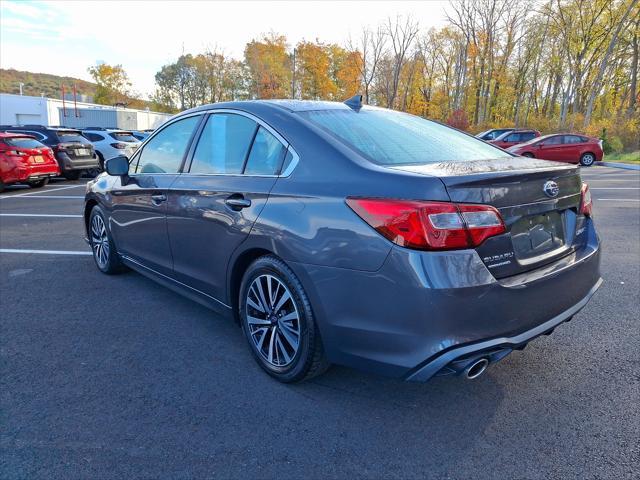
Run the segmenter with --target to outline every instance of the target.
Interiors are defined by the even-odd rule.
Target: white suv
[[[82,133],[94,146],[100,162],[100,169],[103,170],[105,161],[114,157],[123,155],[129,157],[133,155],[141,143],[138,139],[134,137],[131,131],[116,129],[112,129],[97,127],[82,128]]]

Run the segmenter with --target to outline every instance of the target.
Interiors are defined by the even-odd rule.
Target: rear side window
[[[523,142],[528,141],[534,138],[535,138],[535,133],[531,132],[524,132],[520,134],[520,136],[519,141]]]
[[[244,173],[251,175],[274,175],[278,173],[286,152],[285,148],[279,140],[267,130],[261,126],[256,134],[246,166]]]
[[[104,140],[104,137],[98,134],[86,132],[83,132],[83,134],[86,138],[92,142],[96,142]]]
[[[507,135],[504,139],[505,142],[515,142],[520,141],[521,137],[521,134],[519,133],[512,133],[514,134]]]
[[[42,143],[35,139],[27,137],[16,137],[12,138],[5,138],[4,140],[7,145],[19,148],[41,148],[46,147]]]
[[[400,112],[369,107],[365,107],[358,112],[348,109],[325,110],[301,112],[299,114],[335,137],[372,162],[383,165],[417,164],[446,162],[462,162],[498,158],[511,158],[510,154],[478,139],[441,124]]]
[[[191,137],[201,117],[197,115],[176,121],[165,127],[152,138],[145,146],[138,158],[138,162],[134,173],[177,173],[180,167]]]
[[[257,124],[252,120],[244,116],[232,114],[214,114],[209,117],[198,142],[191,165],[190,173],[209,174],[241,174],[252,141],[256,132]]]
[[[584,140],[580,137],[575,135],[565,135],[564,138],[564,143],[567,144],[571,144],[582,143],[583,141]]]

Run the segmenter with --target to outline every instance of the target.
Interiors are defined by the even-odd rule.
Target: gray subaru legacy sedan
[[[577,166],[516,156],[442,124],[403,113],[362,105],[359,95],[344,103],[277,100],[212,104],[180,113],[155,131],[130,159],[120,156],[107,161],[106,171],[88,184],[85,208],[86,233],[99,271],[110,274],[131,268],[238,321],[257,363],[280,382],[300,381],[322,373],[332,362],[412,381],[424,381],[434,376],[457,375],[475,379],[489,366],[571,318],[582,309],[601,284],[599,239],[594,227],[590,194]]]

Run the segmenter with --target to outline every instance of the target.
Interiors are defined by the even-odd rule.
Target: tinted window
[[[467,161],[496,158],[511,158],[511,155],[480,140],[443,125],[404,113],[368,107],[356,112],[352,110],[328,110],[301,112],[301,115],[330,133],[371,161],[383,165],[435,163],[445,161]]]
[[[214,114],[209,117],[198,142],[190,169],[190,173],[215,174],[241,174],[257,125],[254,121],[244,116],[231,114]]]
[[[163,129],[146,144],[139,157],[136,173],[176,173],[179,169],[190,139],[193,132],[201,117],[197,115],[174,122]]]
[[[514,133],[507,136],[503,139],[503,141],[508,142],[516,142],[520,141],[521,137],[521,134],[517,133]]]
[[[79,132],[75,131],[57,131],[57,137],[61,143],[80,143],[87,144],[91,143]]]
[[[528,141],[534,138],[535,138],[535,133],[531,132],[525,132],[520,134],[520,138],[519,141],[524,142],[524,141]]]
[[[280,174],[284,174],[289,167],[293,161],[294,158],[292,152],[289,150],[287,150],[286,154],[281,170]]]
[[[557,145],[562,144],[562,136],[555,136],[546,139],[540,144],[544,145]]]
[[[13,138],[5,138],[4,140],[7,145],[16,147],[21,148],[41,148],[46,147],[42,143],[35,139],[27,137],[15,137]]]
[[[583,141],[581,137],[573,135],[565,135],[564,138],[564,142],[565,144],[569,144],[582,143]]]
[[[274,175],[278,173],[284,157],[286,149],[278,139],[264,128],[260,127],[255,137],[244,173],[252,175]]]
[[[98,134],[86,132],[83,132],[83,134],[86,138],[92,142],[95,142],[104,140],[104,137]]]
[[[127,132],[118,132],[114,133],[110,133],[109,135],[114,139],[121,142],[132,142],[137,143],[138,141],[131,133]]]

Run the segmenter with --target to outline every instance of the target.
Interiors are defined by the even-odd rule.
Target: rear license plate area
[[[524,217],[511,226],[511,236],[515,254],[518,259],[527,259],[539,256],[560,248],[564,247],[565,243],[564,220],[564,213],[557,211],[552,211],[541,214]]]
[[[33,157],[34,159],[34,163],[44,163],[45,161],[43,157],[44,156],[38,155]]]

